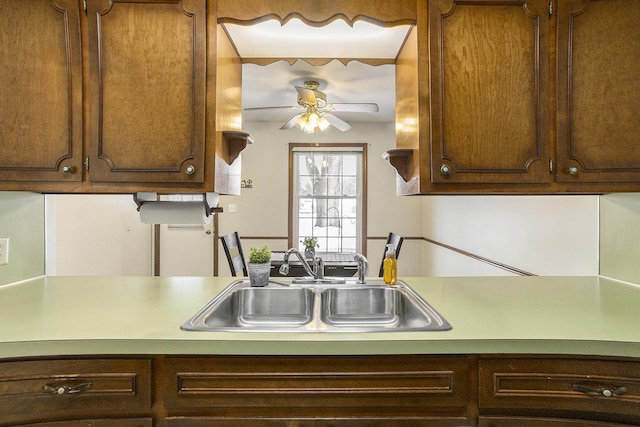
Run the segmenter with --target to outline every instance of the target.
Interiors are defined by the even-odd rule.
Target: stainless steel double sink
[[[333,284],[328,281],[313,283],[296,283],[292,281],[271,281],[267,287],[251,287],[248,280],[239,280],[232,283],[203,307],[180,327],[184,330],[191,331],[299,332],[340,332],[431,331],[449,330],[453,327],[408,285],[401,281],[394,285],[386,285],[380,280],[372,280],[363,285],[348,281],[343,284]]]

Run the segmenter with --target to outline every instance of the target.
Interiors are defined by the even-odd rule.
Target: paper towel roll
[[[208,224],[214,215],[212,214],[207,217],[203,201],[187,201],[183,202],[165,201],[149,201],[142,204],[139,210],[141,222],[148,224]]]

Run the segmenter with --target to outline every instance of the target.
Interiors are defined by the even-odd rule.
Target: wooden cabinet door
[[[640,181],[640,70],[638,62],[640,55],[640,3],[636,0],[571,0],[558,3],[558,182],[632,183]]]
[[[550,184],[552,177],[549,170],[550,155],[549,114],[549,33],[548,0],[507,1],[463,0],[434,0],[429,2],[429,23],[431,130],[431,182]]]
[[[90,56],[89,141],[90,153],[89,180],[93,182],[202,183],[204,179],[206,46],[206,0],[93,0],[88,2]]]
[[[11,182],[82,181],[82,68],[79,2],[75,0],[32,0],[28,1],[0,0],[0,181]]]

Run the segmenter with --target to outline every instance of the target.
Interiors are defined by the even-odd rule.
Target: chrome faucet
[[[296,255],[305,271],[308,275],[312,277],[316,280],[320,279],[324,279],[324,261],[318,256],[315,257],[312,269],[304,258],[297,249],[291,248],[285,253],[283,263],[278,272],[283,275],[288,275],[290,268],[288,261],[291,254]]]
[[[367,258],[361,254],[357,253],[354,255],[354,259],[358,264],[358,279],[357,283],[362,284],[366,283],[365,278],[368,274],[369,266]]]

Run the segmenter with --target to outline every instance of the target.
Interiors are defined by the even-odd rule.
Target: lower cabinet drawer
[[[67,360],[32,360],[0,363],[0,420],[0,425],[5,421],[22,420],[100,418],[96,414],[105,414],[105,418],[122,417],[134,412],[150,413],[152,404],[151,381],[152,368],[150,360],[128,359],[124,360],[94,359],[69,359]]]
[[[481,415],[484,409],[502,409],[513,414],[519,410],[543,410],[551,415],[555,412],[573,412],[589,414],[606,414],[631,416],[640,422],[640,363],[631,361],[587,358],[583,359],[567,358],[524,358],[520,359],[481,359],[479,363],[479,404]]]
[[[481,427],[542,427],[633,427],[632,425],[626,424],[611,423],[606,421],[600,422],[592,420],[565,419],[555,418],[541,418],[519,417],[480,417],[478,426]]]
[[[198,408],[207,408],[210,415],[278,416],[284,414],[289,417],[349,416],[430,415],[464,416],[468,397],[468,365],[465,357],[401,357],[387,356],[265,357],[229,357],[166,358],[164,368],[164,402],[170,415],[196,413]]]
[[[34,424],[20,424],[20,427],[153,427],[153,419],[150,417],[146,418],[128,418],[106,419],[93,419],[71,420],[47,422],[38,422]]]
[[[391,417],[323,418],[245,417],[170,417],[165,420],[165,427],[243,427],[459,427],[473,425],[465,418],[440,418],[408,417],[397,416]]]

